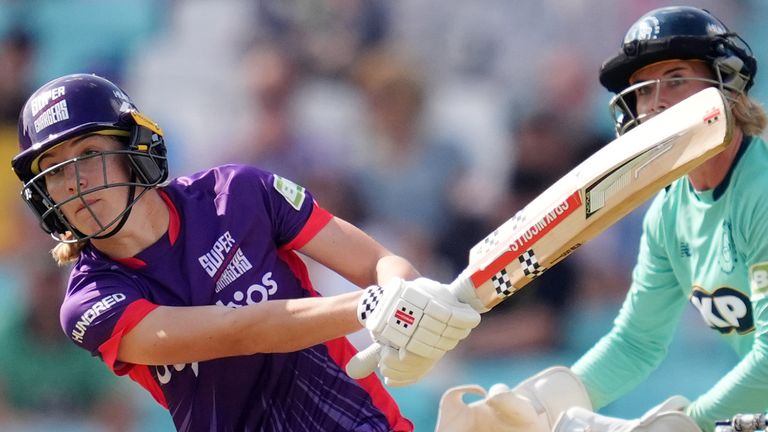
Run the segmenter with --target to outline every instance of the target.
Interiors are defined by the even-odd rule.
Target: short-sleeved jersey
[[[251,167],[228,165],[174,180],[160,190],[171,214],[169,229],[161,239],[132,258],[113,260],[88,245],[72,271],[61,313],[63,330],[76,344],[102,359],[116,374],[129,376],[149,391],[159,403],[168,408],[178,431],[373,431],[412,430],[411,422],[401,416],[397,406],[374,375],[362,380],[353,380],[344,373],[343,366],[356,351],[344,337],[292,353],[258,354],[184,364],[154,366],[127,364],[115,360],[121,338],[158,305],[175,306],[218,305],[236,308],[276,299],[294,299],[316,295],[301,259],[293,251],[309,241],[332,217],[317,205],[308,191],[286,179]]]
[[[730,417],[740,412],[763,412],[768,404],[768,242],[768,146],[761,138],[745,137],[730,171],[720,185],[708,191],[696,191],[687,178],[680,178],[656,197],[645,217],[638,261],[633,273],[633,283],[612,331],[574,365],[574,369],[584,380],[594,404],[600,407],[620,397],[644,379],[664,358],[686,303],[690,302],[698,310],[705,324],[724,338],[741,358],[737,366],[689,407],[688,412],[704,430],[712,430],[715,420]]]

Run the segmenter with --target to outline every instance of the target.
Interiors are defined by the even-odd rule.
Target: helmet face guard
[[[724,95],[731,103],[735,103],[734,92],[739,92],[739,90],[726,85],[716,79],[698,78],[686,77],[688,78],[675,78],[651,80],[639,82],[630,86],[611,98],[609,102],[609,111],[618,137],[652,117],[655,113],[639,112],[636,107],[637,92],[646,92],[652,95],[655,101],[653,105],[657,107],[663,87],[681,81],[696,81],[703,82],[710,86],[718,87]]]
[[[612,99],[611,106],[612,116],[616,122],[617,133],[621,134],[639,122],[629,120],[644,115],[636,112],[632,92],[628,90],[630,77],[638,70],[646,66],[666,60],[701,60],[708,64],[714,77],[712,84],[725,93],[746,93],[752,85],[757,68],[757,63],[748,44],[736,34],[729,31],[724,24],[705,10],[693,7],[681,6],[656,9],[643,16],[630,27],[617,54],[604,62],[600,71],[600,82],[605,88],[621,97]]]
[[[165,181],[168,175],[166,149],[160,128],[150,120],[142,115],[124,92],[112,83],[94,75],[79,74],[65,76],[52,81],[38,89],[26,102],[19,119],[19,138],[20,152],[12,161],[13,170],[23,183],[22,197],[40,220],[41,228],[60,242],[77,242],[93,238],[105,238],[117,232],[126,221],[132,207],[147,190]],[[79,156],[62,162],[41,172],[38,162],[43,154],[70,139],[91,134],[126,136],[120,141],[122,149]],[[127,185],[129,192],[125,208],[113,221],[99,221],[84,197],[99,190]],[[74,169],[78,186],[74,195],[58,204],[53,200],[46,187],[46,177],[62,169]],[[97,232],[86,235],[78,231],[66,218],[61,210],[62,206],[75,200],[80,200],[99,226]],[[101,186],[80,190],[79,177],[83,164],[96,164],[101,161],[103,180]],[[106,162],[109,157],[121,157],[128,169],[130,179],[126,182],[107,184]],[[61,240],[60,235],[70,232],[74,240]],[[137,194],[136,187],[143,188]]]

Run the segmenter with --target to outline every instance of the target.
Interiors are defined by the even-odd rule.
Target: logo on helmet
[[[42,92],[37,96],[33,98],[30,102],[30,106],[33,116],[35,116],[52,101],[54,101],[65,95],[65,86],[60,86],[49,90]]]
[[[133,104],[128,96],[123,92],[119,89],[113,89],[113,93],[114,97],[122,102],[122,103],[119,109],[120,112],[128,112],[132,110]]]
[[[38,133],[42,130],[56,123],[66,120],[70,118],[66,100],[62,100],[55,104],[42,113],[39,117],[34,120],[34,124],[35,132]]]
[[[636,23],[626,34],[624,42],[627,43],[634,40],[645,40],[656,39],[660,31],[660,23],[658,18],[654,16],[649,16]]]

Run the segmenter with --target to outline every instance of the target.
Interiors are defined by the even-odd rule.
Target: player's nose
[[[86,189],[88,183],[86,178],[81,171],[76,168],[76,163],[72,163],[63,168],[64,170],[64,176],[68,191],[72,194]]]

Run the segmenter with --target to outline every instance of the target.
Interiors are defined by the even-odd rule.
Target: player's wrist
[[[368,320],[372,315],[382,300],[384,293],[384,288],[378,285],[371,285],[364,289],[357,306],[357,317],[359,322],[365,327]]]

